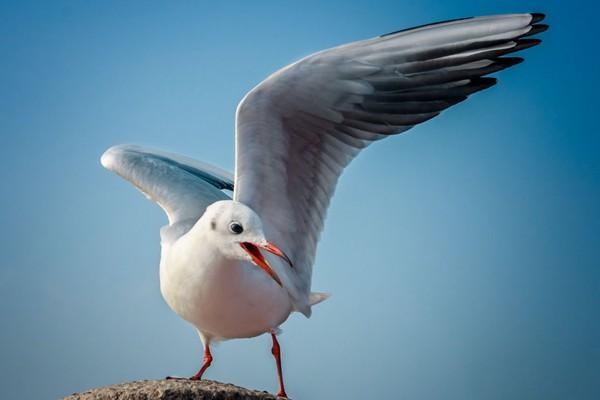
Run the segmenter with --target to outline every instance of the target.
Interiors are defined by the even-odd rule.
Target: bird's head
[[[201,218],[207,226],[211,238],[224,256],[241,261],[249,261],[261,269],[281,286],[281,280],[261,253],[261,249],[271,253],[283,259],[292,267],[291,261],[280,248],[265,238],[260,217],[249,207],[241,203],[230,200],[224,200],[211,204]]]

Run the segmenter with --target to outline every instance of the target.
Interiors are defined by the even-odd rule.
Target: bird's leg
[[[288,398],[288,397],[285,391],[282,374],[281,359],[281,355],[280,346],[274,333],[272,331],[271,333],[273,344],[272,349],[272,353],[276,361],[277,370],[278,374],[279,386],[279,390],[276,397]]]
[[[199,331],[199,334],[203,344],[204,348],[204,354],[203,365],[196,374],[189,378],[185,378],[170,376],[165,377],[168,380],[201,380],[204,373],[208,368],[211,364],[213,359],[209,348],[210,342],[210,337],[205,336],[204,334]]]
[[[211,364],[213,359],[210,350],[208,343],[205,346],[203,364],[199,371],[196,374],[189,378],[191,380],[201,380],[204,373],[208,368]]]

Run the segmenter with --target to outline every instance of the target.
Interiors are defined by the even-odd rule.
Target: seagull
[[[220,168],[179,155],[133,145],[119,145],[109,148],[101,157],[102,165],[130,182],[164,210],[169,224],[161,228],[160,290],[164,299],[173,311],[196,328],[204,347],[204,358],[201,368],[189,380],[200,380],[213,359],[209,346],[216,341],[270,334],[278,376],[279,389],[277,396],[287,398],[281,366],[281,350],[277,338],[281,326],[293,311],[310,317],[313,306],[328,298],[328,294],[311,291],[312,268],[327,209],[342,171],[359,152],[374,142],[405,131],[436,116],[474,93],[493,86],[497,81],[488,75],[520,63],[523,58],[504,56],[537,45],[542,41],[530,37],[546,30],[549,26],[539,23],[545,16],[539,13],[522,13],[451,20],[407,29],[317,52],[279,70],[251,90],[239,103],[236,113],[235,146],[235,177]]]

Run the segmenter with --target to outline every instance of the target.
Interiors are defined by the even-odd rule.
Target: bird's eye
[[[229,226],[229,229],[231,233],[236,234],[240,234],[242,233],[244,229],[243,229],[242,225],[237,222],[231,222]]]

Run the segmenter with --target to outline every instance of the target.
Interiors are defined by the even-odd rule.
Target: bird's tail
[[[309,296],[309,306],[313,306],[326,300],[332,295],[328,293],[318,292],[311,292]]]
[[[310,318],[312,311],[312,306],[322,302],[330,297],[330,294],[326,293],[318,292],[311,292],[308,298],[308,302],[298,302],[294,303],[294,310],[304,315],[305,317]]]

